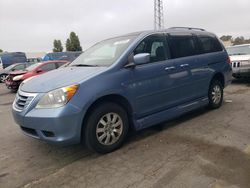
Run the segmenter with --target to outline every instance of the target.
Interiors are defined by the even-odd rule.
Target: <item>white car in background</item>
[[[232,46],[227,48],[227,51],[230,57],[232,64],[233,73],[233,77],[238,78],[246,77],[250,77],[250,44],[245,44],[243,45],[238,45]]]

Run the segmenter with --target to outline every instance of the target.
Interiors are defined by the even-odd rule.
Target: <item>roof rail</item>
[[[185,27],[172,27],[168,29],[183,29],[192,30],[196,30],[205,31],[205,29],[199,28]]]

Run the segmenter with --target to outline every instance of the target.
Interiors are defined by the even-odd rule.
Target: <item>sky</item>
[[[64,45],[71,31],[74,31],[79,37],[83,49],[87,48],[99,41],[107,38],[121,35],[132,32],[146,30],[150,30],[154,28],[153,20],[154,10],[154,0],[0,0],[0,49],[7,51],[42,52],[48,52],[53,49],[53,39],[60,39]],[[250,0],[237,0],[233,1],[227,0],[163,0],[164,6],[164,12],[165,28],[177,26],[199,27],[215,33],[219,36],[226,35],[241,36],[250,37],[250,13],[249,9],[250,5]]]

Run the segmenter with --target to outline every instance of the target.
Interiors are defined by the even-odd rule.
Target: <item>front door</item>
[[[171,106],[176,102],[174,90],[174,80],[170,77],[175,68],[173,64],[170,59],[169,52],[165,34],[155,34],[145,38],[137,47],[134,51],[134,55],[141,53],[150,53],[150,61],[146,64],[139,65],[132,69],[132,79],[129,84],[129,89],[131,93],[134,103],[135,110],[137,118],[141,118],[145,116],[159,112],[166,109]]]

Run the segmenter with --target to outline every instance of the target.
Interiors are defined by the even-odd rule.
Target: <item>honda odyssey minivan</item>
[[[185,113],[204,106],[214,109],[218,108],[222,105],[223,97],[223,89],[231,82],[232,70],[227,52],[215,35],[202,29],[190,28],[172,28],[162,31],[151,31],[139,32],[105,40],[88,49],[67,67],[53,71],[35,78],[22,82],[13,105],[13,117],[25,135],[52,143],[64,145],[75,144],[83,142],[90,149],[100,153],[108,153],[120,147],[124,141],[130,129],[140,130],[160,123],[179,116]]]

